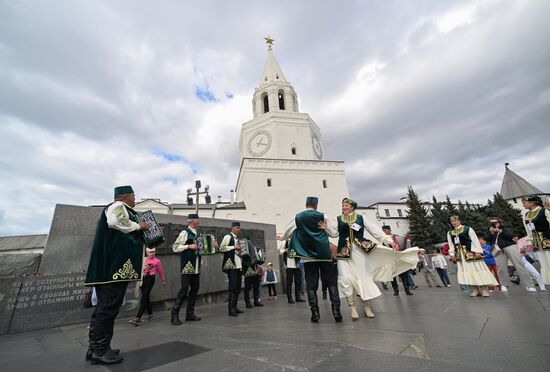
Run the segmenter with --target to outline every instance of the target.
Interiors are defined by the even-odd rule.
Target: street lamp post
[[[199,196],[205,193],[205,200],[206,204],[211,204],[211,197],[209,194],[209,185],[204,185],[204,191],[201,191],[201,181],[196,179],[195,184],[195,191],[193,191],[193,188],[187,188],[187,203],[190,207],[195,202],[195,209],[197,216],[199,213]],[[195,197],[195,201],[194,200],[193,196]]]

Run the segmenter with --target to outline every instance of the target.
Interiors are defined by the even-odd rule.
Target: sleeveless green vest
[[[85,281],[86,286],[119,282],[140,281],[142,274],[142,266],[144,254],[143,250],[144,244],[143,235],[143,231],[136,231],[126,234],[118,230],[109,228],[105,213],[111,202],[102,212],[98,221]],[[131,220],[136,222],[135,211],[129,207],[125,206]]]

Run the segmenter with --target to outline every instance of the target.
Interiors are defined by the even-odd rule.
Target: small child
[[[479,241],[483,251],[484,262],[492,273],[495,278],[499,284],[498,287],[502,292],[500,281],[498,275],[498,271],[495,258],[491,252],[491,247],[483,237],[479,237]],[[493,286],[488,286],[491,291],[495,288]]]
[[[447,263],[443,255],[440,255],[440,251],[437,249],[432,252],[434,253],[433,254],[431,259],[433,265],[436,269],[443,285],[447,287],[451,286],[450,280],[447,271]]]
[[[146,320],[151,320],[153,316],[152,313],[152,306],[150,300],[150,294],[155,282],[155,274],[157,271],[161,279],[163,287],[166,287],[166,284],[164,274],[160,260],[155,257],[156,253],[155,248],[146,248],[147,257],[144,265],[141,289],[141,298],[139,311],[134,319],[129,320],[129,323],[138,326],[142,323],[141,318],[146,309],[148,315]]]
[[[267,269],[264,274],[263,280],[263,284],[267,286],[269,295],[268,299],[277,299],[277,296],[275,284],[277,283],[277,278],[276,274],[273,270],[273,264],[269,262],[267,265]]]

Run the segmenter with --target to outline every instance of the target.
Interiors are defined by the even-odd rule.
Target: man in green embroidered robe
[[[173,246],[173,252],[180,253],[181,287],[178,293],[171,312],[171,322],[174,326],[183,324],[179,318],[180,307],[187,297],[186,321],[198,321],[202,319],[194,314],[194,308],[200,285],[200,276],[201,256],[197,254],[197,249],[196,238],[198,234],[197,229],[200,223],[198,214],[188,214],[188,224],[179,235]],[[214,246],[217,247],[217,242],[214,242]]]
[[[317,294],[319,275],[327,285],[331,302],[331,306],[334,319],[338,322],[342,322],[342,316],[340,312],[340,302],[337,281],[337,270],[332,261],[336,254],[336,246],[330,243],[326,231],[327,225],[323,213],[317,211],[318,201],[318,197],[307,197],[306,202],[306,210],[301,212],[296,215],[294,220],[287,228],[282,238],[285,239],[295,230],[289,245],[289,257],[300,257],[304,263],[305,278],[307,294],[311,312],[311,322],[318,322],[320,317]]]
[[[98,222],[85,281],[85,285],[95,287],[98,302],[91,319],[89,335],[89,348],[86,354],[86,359],[94,364],[113,364],[123,361],[117,350],[112,350],[110,345],[113,334],[114,323],[120,309],[129,282],[141,280],[144,242],[142,230],[148,229],[149,225],[144,222],[136,222],[136,212],[132,209],[135,204],[135,195],[131,186],[119,186],[114,189],[114,202],[108,205],[102,212]]]

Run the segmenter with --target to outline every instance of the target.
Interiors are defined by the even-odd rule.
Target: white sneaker
[[[536,288],[534,287],[526,287],[526,290],[529,292],[537,292]]]
[[[501,292],[507,292],[508,291],[507,287],[506,287],[502,285],[500,289],[501,289]]]

